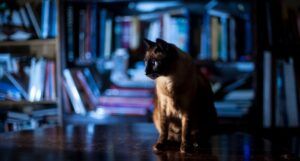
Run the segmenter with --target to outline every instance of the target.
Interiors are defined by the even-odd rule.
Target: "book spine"
[[[236,44],[236,24],[235,19],[231,18],[229,20],[229,49],[230,47],[229,52],[229,57],[230,61],[235,61],[237,59]]]
[[[297,98],[296,83],[295,78],[294,63],[292,58],[291,58],[287,61],[289,62],[285,62],[283,67],[284,73],[285,90],[286,100],[286,104],[288,120],[288,127],[298,127],[299,125],[299,120],[298,116],[299,112],[298,109]]]
[[[73,62],[75,60],[74,45],[74,38],[73,34],[74,34],[73,26],[77,24],[74,24],[73,16],[74,12],[74,10],[73,6],[69,5],[67,8],[66,14],[67,18],[66,17],[67,29],[66,27],[67,33],[66,38],[67,44],[66,42],[67,46],[67,57],[69,62]]]
[[[30,4],[28,2],[27,4],[26,2],[25,7],[27,11],[32,24],[33,24],[34,29],[38,38],[42,38],[41,34],[41,30],[36,17],[34,14],[33,10]]]
[[[228,60],[228,19],[222,17],[221,20],[221,44],[220,59],[225,62],[229,61]]]
[[[78,44],[79,56],[79,60],[84,60],[85,58],[85,41],[86,33],[85,35],[86,22],[86,18],[85,14],[86,16],[85,10],[81,9],[79,11],[79,35]]]
[[[30,29],[31,25],[30,24],[29,19],[24,7],[22,7],[20,8],[20,12],[22,20],[22,21],[24,25],[27,30]]]
[[[43,0],[42,3],[42,9],[41,24],[41,36],[44,40],[45,39],[47,38],[49,34],[50,16],[50,0]]]
[[[99,32],[100,30],[99,35],[99,54],[98,54],[100,58],[103,58],[104,57],[105,49],[105,39],[106,29],[105,31],[106,27],[106,23],[107,11],[103,9],[99,12],[100,14],[100,20],[99,24],[100,22],[99,27],[100,27]]]
[[[57,18],[57,0],[51,0],[50,5],[50,22],[49,37],[53,38],[57,36],[58,31]]]
[[[105,39],[104,43],[105,41],[104,57],[105,59],[109,59],[111,57],[112,49],[112,27],[113,27],[112,23],[112,19],[108,18],[105,23],[105,29],[106,27],[105,32],[106,30],[105,35]]]
[[[80,114],[86,114],[86,110],[81,99],[79,92],[76,86],[73,78],[69,69],[65,69],[63,72],[64,77],[66,82],[66,89],[72,103],[75,113]]]
[[[96,97],[100,97],[100,93],[99,88],[92,75],[89,69],[87,68],[86,67],[83,71],[83,73],[87,81],[90,88],[91,90],[92,88],[93,95]]]
[[[272,124],[272,108],[273,104],[272,103],[272,85],[271,81],[272,77],[272,70],[271,72],[272,66],[272,58],[271,53],[266,51],[264,54],[263,63],[264,68],[263,75],[263,127],[269,128]]]
[[[85,31],[84,44],[84,53],[82,58],[84,58],[81,60],[88,61],[92,60],[91,45],[91,25],[92,21],[91,16],[91,5],[89,5],[91,4],[87,5],[87,7],[85,15],[85,25],[84,27]]]
[[[97,15],[98,9],[96,4],[93,4],[91,7],[91,15],[90,32],[91,32],[90,39],[91,37],[90,44],[91,42],[90,47],[90,49],[92,60],[95,60],[97,57],[97,35],[100,35],[97,32]]]
[[[76,70],[76,75],[79,82],[79,84],[80,84],[88,99],[87,103],[88,103],[91,110],[93,110],[96,104],[97,104],[96,102],[97,100],[95,96],[94,96],[92,91],[88,85],[88,84],[85,77],[84,77],[83,73],[79,70],[77,72]]]
[[[218,49],[219,45],[218,40],[219,42],[219,25],[218,18],[216,17],[212,17],[211,24],[211,59],[213,60],[217,60],[219,57]]]

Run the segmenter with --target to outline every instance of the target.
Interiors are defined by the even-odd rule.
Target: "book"
[[[28,114],[14,111],[4,111],[6,112],[2,112],[1,117],[2,121],[4,119],[13,119],[23,121],[30,121],[31,118]]]
[[[85,22],[84,26],[85,30],[84,33],[85,31],[84,35],[85,33],[84,40],[84,52],[82,57],[81,57],[83,61],[91,61],[93,57],[92,58],[91,47],[91,25],[92,21],[96,21],[94,20],[92,20],[91,13],[92,12],[91,9],[91,5],[87,5],[85,12],[84,18]]]
[[[76,72],[76,76],[79,82],[79,83],[88,99],[86,102],[87,102],[90,109],[94,109],[94,108],[97,103],[97,97],[99,96],[95,97],[92,90],[88,84],[87,80],[86,79],[81,70],[77,70]]]
[[[10,83],[1,81],[0,84],[0,96],[1,100],[7,100],[16,101],[20,101],[22,99],[22,95],[20,91],[13,85]]]
[[[219,49],[219,41],[220,25],[219,20],[218,18],[213,16],[212,18],[211,16],[211,59],[214,60],[218,60],[219,56],[218,47]]]
[[[208,14],[204,14],[203,19],[201,31],[201,51],[200,56],[199,56],[201,60],[205,60],[210,59],[211,51],[211,46],[210,48],[211,40],[211,21],[210,23],[211,19],[210,16]]]
[[[100,22],[99,27],[99,51],[98,55],[100,58],[104,58],[105,48],[106,30],[106,26],[107,14],[107,10],[103,9],[101,11],[100,9],[99,16],[100,17],[99,24]]]
[[[31,64],[30,70],[29,85],[29,96],[28,94],[29,101],[41,101],[44,91],[44,87],[46,68],[46,60],[42,58],[36,61],[33,57]]]
[[[42,13],[41,20],[41,36],[44,40],[45,39],[49,36],[50,20],[50,1],[52,0],[42,0],[42,10],[40,11],[42,11],[41,15]]]
[[[23,84],[22,86],[22,83],[17,80],[13,75],[9,73],[5,73],[5,75],[10,81],[20,92],[26,101],[27,99],[28,101],[28,93],[27,93],[25,88]]]
[[[79,55],[78,59],[81,63],[82,60],[84,63],[85,57],[85,44],[86,30],[85,32],[86,28],[86,13],[84,9],[80,9],[79,11],[79,15],[78,19],[79,23],[78,42],[78,49]]]
[[[26,2],[28,3],[25,3],[25,7],[27,12],[29,16],[30,21],[33,27],[38,38],[42,38],[41,33],[40,25],[39,24],[37,19],[31,6],[30,3]]]
[[[22,8],[21,6],[19,10],[20,12],[23,24],[26,30],[27,29],[28,30],[32,27],[30,23],[29,18],[24,7],[22,5]]]
[[[101,96],[99,99],[99,105],[106,106],[115,106],[115,107],[119,106],[124,107],[145,107],[150,108],[153,104],[153,100],[152,98],[148,98],[132,97],[117,97]]]
[[[98,45],[96,44],[98,44],[97,37],[99,35],[98,32],[97,20],[98,16],[97,17],[98,9],[98,8],[96,4],[91,4],[91,14],[90,12],[91,16],[90,29],[91,36],[90,34],[90,49],[92,60],[94,61],[98,58],[97,53],[97,49]]]
[[[167,41],[171,43],[175,44],[182,50],[186,52],[190,52],[188,51],[189,49],[189,20],[186,14],[178,15],[173,15],[170,13],[166,13],[162,15],[162,38]]]
[[[76,86],[70,70],[68,69],[64,69],[63,73],[65,82],[65,87],[74,109],[74,112],[78,114],[86,114],[86,110],[84,106],[83,101],[82,101],[78,90]]]
[[[57,0],[51,0],[50,3],[50,23],[49,21],[50,25],[49,23],[50,27],[49,32],[49,37],[53,38],[57,36],[58,32],[57,17]]]
[[[236,24],[235,20],[231,18],[230,20],[229,18],[229,59],[230,61],[234,61],[237,60],[237,57],[236,44],[237,46],[236,41]]]
[[[246,115],[248,112],[251,106],[251,102],[249,101],[217,101],[214,103],[218,116],[221,117],[229,117],[233,118],[240,117],[240,118]]]
[[[263,57],[263,127],[265,127],[267,128],[272,126],[272,114],[273,110],[272,109],[273,105],[272,100],[272,62],[272,56],[270,52],[269,51],[265,51]]]
[[[220,39],[221,43],[220,47],[221,49],[219,55],[220,60],[224,61],[225,62],[229,61],[228,60],[228,50],[229,52],[228,48],[229,44],[228,46],[228,21],[229,21],[227,17],[222,17],[221,20],[221,37]]]
[[[58,115],[58,110],[55,106],[55,108],[50,108],[42,109],[34,110],[31,112],[31,116],[34,118],[44,117],[46,116],[50,116],[54,115],[54,116]]]
[[[106,96],[112,96],[129,97],[153,97],[154,94],[153,93],[151,90],[141,89],[124,89],[110,88],[112,89],[108,89],[104,91],[103,95]]]
[[[97,98],[100,97],[100,88],[98,84],[96,82],[91,72],[88,68],[84,68],[86,69],[83,69],[83,73],[87,81],[87,83],[90,89],[91,89],[94,96],[95,97]]]
[[[28,96],[28,100],[30,101],[34,101],[35,97],[36,90],[37,86],[36,88],[36,82],[34,78],[36,71],[36,60],[37,59],[33,58],[32,57],[30,65],[29,78]]]
[[[276,95],[275,97],[276,99],[274,103],[275,103],[275,126],[278,127],[285,127],[287,124],[287,115],[286,98],[284,90],[283,66],[284,62],[281,60],[277,60],[276,63]]]
[[[68,5],[66,11],[66,33],[67,33],[66,37],[66,41],[67,59],[68,62],[73,62],[75,59],[74,47],[75,42],[74,37],[74,33],[73,26],[75,26],[74,19],[73,14],[74,16],[74,7],[72,5]]]
[[[111,106],[97,106],[96,111],[95,113],[103,115],[131,115],[144,116],[148,113],[149,109],[144,107],[125,107],[119,106],[115,107]]]
[[[55,63],[52,61],[47,61],[46,65],[45,74],[44,92],[43,97],[44,95],[44,100],[47,100],[52,101],[56,100],[56,82],[55,77],[56,79],[55,72]]]
[[[284,63],[283,68],[284,75],[283,75],[286,99],[286,106],[287,118],[287,126],[290,127],[298,127],[299,125],[299,115],[298,104],[296,82],[294,66],[294,62],[292,58],[289,58],[287,62]]]
[[[50,74],[50,83],[49,81],[50,89],[49,87],[50,91],[50,100],[56,100],[57,94],[56,95],[57,91],[56,93],[57,86],[56,73],[56,69],[55,62],[53,61],[48,62],[50,63],[49,68],[50,68],[50,72],[47,74]]]
[[[109,19],[106,19],[105,24],[105,29],[106,27],[105,32],[106,30],[105,34],[105,38],[104,53],[104,57],[106,60],[111,58],[112,52],[112,36],[113,20],[111,18],[107,18]]]
[[[67,92],[66,87],[67,86],[65,81],[63,81],[62,84],[62,93],[63,107],[64,107],[63,109],[63,113],[70,114],[74,111],[72,109],[71,106],[70,97],[69,97]]]

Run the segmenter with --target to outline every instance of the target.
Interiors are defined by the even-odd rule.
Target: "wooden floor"
[[[171,150],[157,154],[152,151],[152,146],[155,142],[158,135],[153,125],[145,123],[143,124],[117,125],[98,125],[76,126],[57,127],[12,133],[0,134],[0,161],[38,161],[42,160],[49,161],[86,161],[84,160],[93,161],[183,161],[192,161],[196,160],[205,161],[259,161],[296,160],[289,153],[278,148],[274,149],[272,143],[266,140],[243,133],[236,132],[232,133],[221,133],[214,135],[204,143],[198,153],[188,154],[182,154],[176,150]]]

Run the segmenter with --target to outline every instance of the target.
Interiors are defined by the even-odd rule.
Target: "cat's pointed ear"
[[[151,47],[155,46],[155,42],[153,42],[147,39],[144,39],[144,44],[146,45],[147,49],[151,48]]]
[[[163,51],[168,51],[169,47],[169,44],[165,41],[161,39],[157,38],[159,39],[156,39],[156,43],[159,49],[161,49]]]

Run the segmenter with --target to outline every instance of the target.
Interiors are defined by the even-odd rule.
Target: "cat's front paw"
[[[167,148],[167,143],[161,142],[157,142],[157,143],[153,145],[153,151],[158,152],[165,151]]]
[[[191,153],[193,150],[193,146],[191,144],[183,143],[182,143],[180,147],[180,152],[183,153]]]

